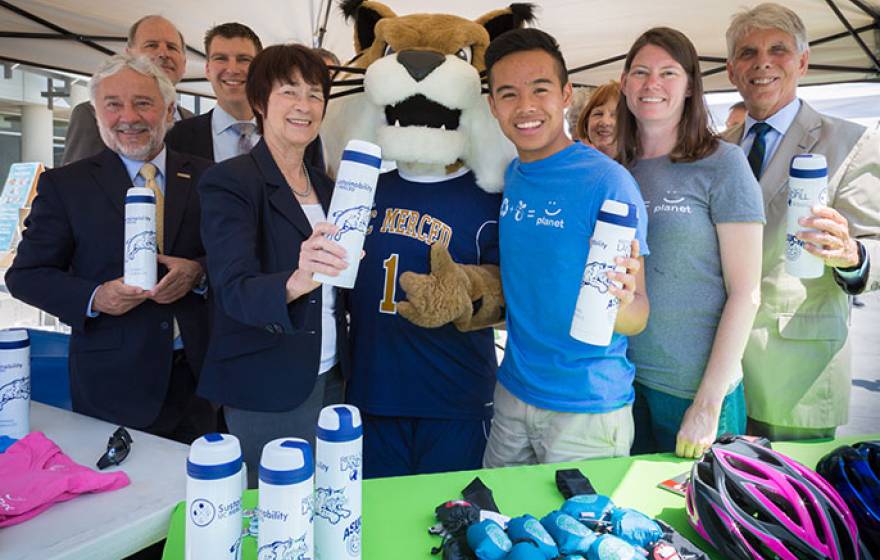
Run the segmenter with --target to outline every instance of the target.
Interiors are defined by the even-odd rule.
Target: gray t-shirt
[[[718,149],[705,159],[688,163],[673,163],[666,157],[639,160],[631,170],[640,187],[648,213],[648,243],[652,251],[645,261],[646,286],[651,308],[647,328],[639,335],[629,339],[629,356],[636,366],[636,380],[649,387],[681,398],[693,398],[704,373],[726,297],[715,224],[729,222],[765,222],[762,192],[749,167],[742,150],[733,144],[720,142]]]

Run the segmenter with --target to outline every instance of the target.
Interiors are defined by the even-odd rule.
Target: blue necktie
[[[756,179],[760,180],[762,168],[766,151],[765,135],[773,128],[765,122],[757,122],[751,126],[750,132],[754,132],[754,140],[747,157],[751,169]]]

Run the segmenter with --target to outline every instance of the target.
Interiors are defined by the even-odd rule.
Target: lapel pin
[[[178,172],[176,173],[177,177],[187,179],[191,179],[191,174],[180,172]]]

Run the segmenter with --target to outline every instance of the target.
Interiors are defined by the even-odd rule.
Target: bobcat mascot
[[[341,9],[355,24],[355,66],[364,69],[364,93],[338,98],[330,102],[322,133],[331,161],[338,161],[345,143],[352,138],[374,141],[382,147],[384,159],[396,161],[397,169],[381,175],[357,281],[351,296],[352,373],[346,399],[361,409],[364,425],[364,476],[390,476],[480,468],[488,433],[497,365],[491,326],[501,318],[503,303],[498,266],[498,218],[504,169],[516,154],[490,112],[481,85],[485,49],[493,37],[533,20],[531,4],[516,4],[487,14],[473,21],[447,14],[396,15],[388,6],[375,1],[345,0]]]

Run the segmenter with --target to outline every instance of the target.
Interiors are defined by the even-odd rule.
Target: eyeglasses
[[[127,457],[131,449],[132,438],[125,428],[120,426],[116,430],[111,436],[108,441],[106,452],[100,458],[97,463],[98,468],[102,470],[114,465],[120,465]]]

